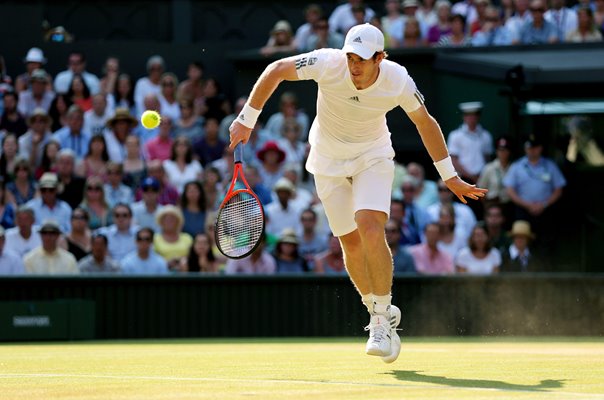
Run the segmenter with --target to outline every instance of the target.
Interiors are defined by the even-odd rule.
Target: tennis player
[[[395,361],[400,352],[400,339],[396,331],[401,319],[400,309],[390,303],[393,272],[393,260],[385,239],[385,225],[389,214],[394,168],[394,154],[385,115],[392,108],[401,107],[416,126],[427,150],[446,185],[465,204],[465,197],[476,200],[487,192],[465,182],[458,177],[450,158],[442,132],[437,122],[427,111],[422,95],[404,67],[387,59],[382,31],[369,24],[354,26],[348,33],[342,49],[322,49],[272,62],[263,72],[255,84],[246,104],[230,128],[231,149],[240,142],[246,143],[263,107],[281,81],[313,80],[318,83],[317,114],[310,130],[309,141],[312,147],[305,168],[314,175],[317,192],[324,206],[332,232],[341,241],[347,271],[370,314],[369,337],[366,347],[366,354],[379,356],[387,363]]]

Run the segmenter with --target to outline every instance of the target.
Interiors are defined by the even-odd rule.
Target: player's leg
[[[348,273],[357,290],[361,296],[363,304],[366,306],[370,314],[373,313],[373,307],[374,301],[371,280],[368,274],[367,263],[360,235],[357,228],[353,232],[339,237],[343,252],[345,265]]]

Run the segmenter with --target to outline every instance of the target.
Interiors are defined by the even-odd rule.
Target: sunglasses
[[[130,216],[130,214],[126,213],[114,213],[114,217],[117,218],[129,218]]]
[[[77,214],[79,215],[72,215],[71,219],[81,220],[85,220],[89,219],[84,215],[81,215]]]
[[[100,191],[103,189],[99,186],[90,186],[86,188],[88,189],[86,190],[91,191]]]
[[[541,12],[541,13],[545,12],[545,9],[543,8],[531,8],[530,11],[533,12]]]
[[[54,192],[57,190],[54,188],[41,188],[40,191],[42,193],[47,193]]]
[[[159,190],[151,187],[145,187],[147,188],[143,188],[143,192],[159,192]]]
[[[145,237],[137,237],[136,240],[138,241],[142,241],[151,242],[153,240],[152,237],[148,236],[143,236]]]

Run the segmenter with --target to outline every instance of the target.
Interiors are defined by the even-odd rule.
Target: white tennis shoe
[[[400,338],[396,331],[401,319],[401,313],[399,308],[395,306],[389,306],[390,317],[381,314],[371,315],[370,324],[364,329],[369,331],[370,335],[366,347],[366,354],[376,356],[380,356],[384,362],[391,363],[397,359],[400,352]]]
[[[391,354],[387,356],[382,356],[381,359],[386,363],[391,363],[395,361],[398,357],[400,353],[401,347],[401,341],[399,336],[397,332],[397,328],[401,321],[401,312],[399,308],[393,305],[392,305],[390,310],[391,314],[390,324],[391,332]]]

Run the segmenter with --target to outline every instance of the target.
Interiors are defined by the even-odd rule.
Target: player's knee
[[[386,220],[386,214],[378,211],[368,211],[363,210],[358,212],[356,216],[356,221],[359,233],[360,236],[363,242],[375,243],[375,242],[384,240],[384,228]]]

